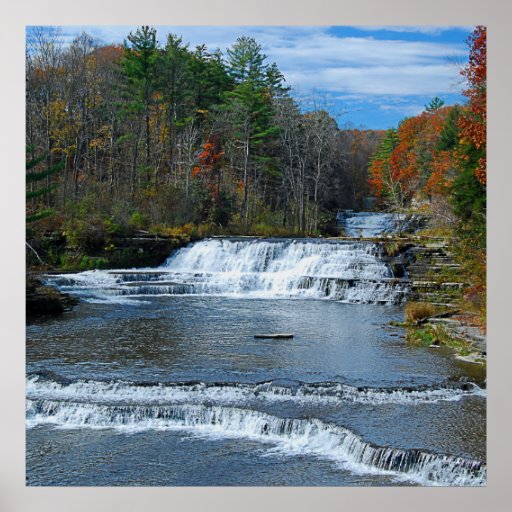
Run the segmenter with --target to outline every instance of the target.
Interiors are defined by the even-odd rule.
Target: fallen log
[[[294,336],[295,335],[291,334],[275,333],[277,334],[262,334],[254,335],[254,338],[259,339],[290,339],[294,337]]]

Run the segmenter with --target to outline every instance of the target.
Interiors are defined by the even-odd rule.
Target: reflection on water
[[[463,383],[468,376],[467,368],[438,350],[405,347],[402,331],[388,326],[389,321],[403,318],[402,307],[325,301],[236,299],[207,296],[168,297],[146,297],[144,302],[130,305],[84,303],[60,319],[34,322],[27,327],[27,368],[31,409],[27,434],[27,478],[29,485],[386,485],[433,484],[425,475],[412,480],[344,461],[345,454],[335,458],[321,455],[342,441],[338,429],[346,429],[373,446],[461,456],[468,460],[485,461],[485,391]],[[274,438],[265,432],[266,417],[314,421],[326,426],[329,437],[304,438],[292,445],[277,429]],[[454,483],[468,482],[465,465],[456,470],[453,464],[438,473],[449,472]],[[293,340],[255,339],[253,335],[264,332],[293,332]],[[114,428],[119,420],[132,429],[130,433]],[[179,421],[194,422],[195,428],[178,427]],[[296,423],[294,428],[306,428],[307,433],[312,425]],[[233,410],[248,410],[237,420]],[[216,407],[225,415],[211,419]],[[472,375],[470,379],[480,383],[483,375]],[[246,425],[235,430],[235,421]],[[95,420],[101,428],[92,430]],[[202,422],[193,419],[199,413]]]

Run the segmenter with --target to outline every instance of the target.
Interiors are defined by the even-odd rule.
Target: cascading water
[[[342,225],[345,230],[345,235],[349,237],[378,237],[384,234],[396,232],[400,223],[405,220],[405,216],[400,214],[388,213],[356,212],[347,214],[343,221]]]
[[[176,252],[159,268],[134,271],[95,271],[78,274],[52,277],[52,281],[66,291],[93,295],[93,300],[98,298],[155,295],[215,295],[260,298],[294,298],[327,299],[353,303],[397,303],[403,300],[407,291],[407,284],[394,278],[392,271],[379,257],[382,248],[377,244],[310,240],[286,240],[208,239],[190,245]]]
[[[383,256],[382,245],[371,241],[304,239],[255,239],[238,237],[205,239],[178,250],[158,268],[104,270],[47,276],[47,283],[83,298],[79,306],[59,320],[27,326],[26,423],[27,431],[27,481],[28,485],[207,485],[413,485],[480,486],[486,483],[485,444],[485,388],[476,383],[439,349],[406,349],[401,331],[388,324],[404,317],[401,304],[408,293],[408,279],[397,279]],[[394,230],[395,220],[388,214],[352,214],[345,224],[347,237],[371,237]],[[256,339],[254,333],[294,332],[293,340]]]
[[[387,473],[426,485],[484,485],[486,480],[486,466],[481,461],[448,455],[440,455],[416,449],[402,449],[379,446],[365,441],[349,429],[314,419],[283,418],[248,408],[240,408],[240,402],[257,399],[270,400],[305,400],[312,398],[356,401],[359,393],[363,403],[374,401],[380,404],[393,401],[404,401],[440,400],[460,399],[462,395],[476,392],[476,387],[409,390],[359,390],[334,384],[304,385],[292,390],[266,383],[257,385],[181,384],[140,386],[127,383],[110,383],[94,381],[59,382],[35,376],[28,378],[26,410],[28,429],[41,425],[54,425],[64,428],[116,429],[122,432],[140,432],[150,430],[185,430],[205,436],[236,438],[245,438],[273,446],[270,450],[285,455],[310,455],[331,460],[356,473],[378,472]]]
[[[111,403],[201,403],[205,401],[217,401],[230,404],[250,403],[254,401],[263,401],[326,402],[338,404],[346,402],[378,405],[387,404],[410,404],[433,403],[440,401],[457,401],[469,396],[486,397],[486,390],[473,383],[456,384],[439,386],[399,387],[378,388],[372,387],[356,387],[335,382],[317,383],[295,383],[286,386],[272,381],[254,384],[190,382],[161,384],[155,383],[134,384],[129,382],[88,380],[72,381],[47,379],[44,375],[34,374],[27,378],[26,387],[27,397],[33,399],[71,400],[86,401],[107,400]]]

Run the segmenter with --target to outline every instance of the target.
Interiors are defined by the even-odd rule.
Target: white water
[[[54,276],[49,280],[69,292],[92,296],[94,300],[119,300],[118,296],[171,295],[216,295],[255,298],[294,298],[327,299],[353,303],[400,303],[407,292],[407,285],[393,280],[393,274],[389,267],[379,259],[380,245],[370,243],[350,243],[310,240],[250,240],[208,239],[190,245],[177,251],[160,268],[137,271],[92,271],[68,275]]]
[[[435,403],[441,401],[457,401],[469,396],[486,397],[486,391],[474,384],[451,386],[408,388],[359,388],[339,383],[299,383],[291,387],[268,382],[256,384],[226,383],[180,383],[139,385],[120,381],[109,382],[92,380],[82,380],[66,383],[45,379],[36,374],[28,377],[26,381],[26,394],[29,399],[67,400],[129,404],[203,403],[210,402],[229,404],[247,403],[255,400],[269,402],[291,401],[301,403],[320,403],[325,402],[335,404],[343,402],[361,403],[374,405]]]
[[[358,213],[352,213],[344,219],[345,234],[349,237],[378,237],[384,234],[396,232],[398,228],[398,223],[404,220],[406,216],[392,213],[357,212]]]
[[[316,419],[303,419],[281,418],[257,411],[230,407],[183,404],[159,406],[117,405],[104,405],[93,403],[76,403],[48,400],[26,400],[27,428],[47,424],[68,428],[111,428],[127,433],[148,430],[184,430],[207,436],[235,438],[245,438],[274,445],[273,451],[285,455],[312,455],[335,461],[343,467],[355,473],[377,473],[394,474],[421,484],[436,485],[484,485],[486,481],[486,466],[478,461],[446,455],[438,455],[418,450],[407,450],[376,446],[366,442],[346,428],[325,423]]]

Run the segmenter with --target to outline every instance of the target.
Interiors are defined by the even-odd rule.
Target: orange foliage
[[[427,194],[447,194],[453,177],[453,169],[455,168],[457,156],[453,150],[438,150],[440,137],[445,127],[447,119],[453,107],[444,107],[431,111],[426,111],[417,116],[405,119],[401,124],[396,132],[395,144],[391,152],[383,155],[374,157],[370,169],[371,175],[369,183],[375,195],[382,197],[389,193],[392,186],[397,186],[405,199],[411,198],[414,193],[421,190]]]
[[[97,48],[94,52],[94,54],[97,60],[102,63],[107,63],[116,62],[120,60],[124,53],[124,47],[117,45],[109,45]]]
[[[442,195],[446,195],[448,192],[453,180],[449,175],[449,171],[454,167],[455,163],[452,151],[445,150],[435,153],[432,165],[433,170],[425,186],[424,191],[428,194],[434,195],[438,194]]]
[[[469,88],[462,93],[468,97],[468,114],[460,119],[461,136],[462,139],[472,144],[476,149],[484,152],[483,156],[479,158],[475,174],[480,183],[486,185],[486,158],[485,154],[486,146],[486,27],[478,26],[468,39],[468,44],[470,44],[470,49],[469,64],[460,72],[468,80]]]
[[[203,146],[203,150],[199,155],[199,165],[194,167],[192,173],[193,176],[200,179],[210,191],[214,199],[218,199],[220,192],[220,186],[221,164],[224,153],[221,149],[218,137],[212,136],[208,140]]]

